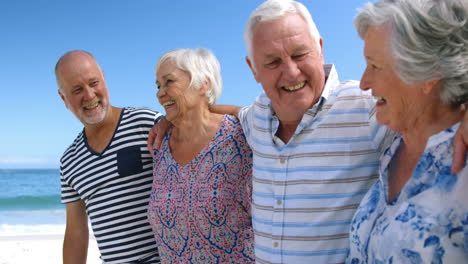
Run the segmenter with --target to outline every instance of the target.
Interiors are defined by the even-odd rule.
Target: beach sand
[[[23,235],[19,236],[0,236],[0,264],[27,264],[31,263],[46,264],[58,264],[62,263],[62,251],[63,235]],[[87,264],[100,264],[101,262],[99,258],[100,255],[97,246],[96,241],[94,237],[90,237]]]

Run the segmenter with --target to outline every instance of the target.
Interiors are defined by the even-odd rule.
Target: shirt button
[[[287,161],[286,160],[285,158],[280,158],[280,163],[283,164]]]
[[[274,242],[273,245],[275,248],[278,247],[279,243],[278,242]]]
[[[282,201],[280,200],[278,200],[276,201],[277,205],[281,205],[282,203]]]

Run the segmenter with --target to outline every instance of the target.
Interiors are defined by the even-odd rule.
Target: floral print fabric
[[[148,217],[153,229],[160,252],[162,263],[254,263],[253,234],[251,220],[251,195],[252,153],[248,145],[238,120],[230,116],[225,116],[221,128],[205,148],[190,162],[184,166],[180,166],[172,157],[169,147],[170,131],[163,141],[159,152],[155,152],[154,167],[154,178],[148,213]]]
[[[454,133],[459,124],[451,128],[432,136],[429,140],[425,150],[412,175],[395,199],[388,203],[388,165],[402,142],[401,136],[397,136],[394,142],[384,153],[381,159],[380,178],[364,198],[356,212],[351,224],[350,243],[350,252],[346,263],[358,264],[366,263],[468,263],[468,171],[467,166],[457,175],[451,173]]]

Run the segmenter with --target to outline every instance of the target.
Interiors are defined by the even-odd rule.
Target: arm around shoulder
[[[153,149],[159,149],[165,135],[170,128],[171,124],[163,115],[155,124],[150,130],[148,135],[147,146],[148,150],[151,154],[153,157]]]
[[[84,202],[81,200],[66,204],[66,227],[63,246],[63,264],[79,264],[86,263],[89,238],[88,223],[86,211]]]
[[[210,111],[214,113],[221,114],[226,114],[236,116],[238,119],[239,117],[239,113],[242,108],[242,107],[237,106],[233,105],[211,105],[210,107]]]

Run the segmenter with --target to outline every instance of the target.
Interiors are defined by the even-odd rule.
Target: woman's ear
[[[427,95],[431,93],[439,86],[440,82],[440,80],[434,80],[426,82],[425,81],[423,89],[423,93]]]
[[[206,93],[211,86],[211,83],[209,79],[207,79],[199,90],[199,94],[204,96],[205,94],[206,96]]]

